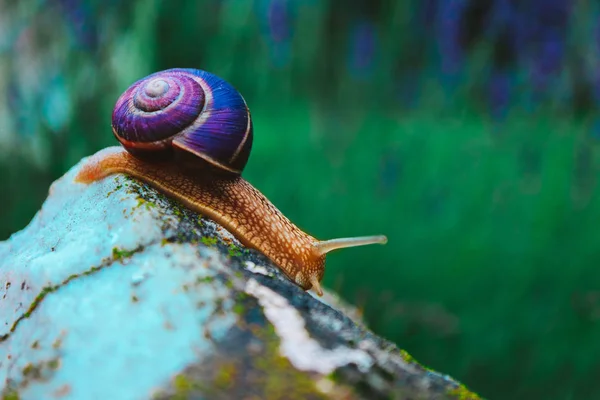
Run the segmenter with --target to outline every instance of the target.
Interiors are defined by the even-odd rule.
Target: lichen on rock
[[[28,226],[0,245],[0,392],[3,399],[80,399],[97,398],[116,399],[226,399],[243,397],[274,399],[474,399],[479,398],[450,377],[425,369],[392,344],[369,331],[349,307],[345,307],[333,296],[317,299],[288,280],[271,262],[257,251],[246,249],[226,229],[170,200],[147,186],[121,174],[87,186],[72,182],[80,164],[52,185],[47,200]]]

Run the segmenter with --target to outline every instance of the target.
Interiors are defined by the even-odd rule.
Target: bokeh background
[[[0,240],[25,226],[43,202],[50,184],[83,157],[115,143],[110,131],[110,115],[116,98],[134,81],[154,71],[174,67],[197,67],[224,77],[242,92],[254,114],[255,145],[244,175],[298,225],[320,238],[386,233],[390,244],[339,251],[329,256],[325,284],[362,308],[370,327],[408,351],[423,364],[452,375],[486,397],[518,399],[600,399],[600,143],[600,3],[587,0],[177,0],[0,0]]]

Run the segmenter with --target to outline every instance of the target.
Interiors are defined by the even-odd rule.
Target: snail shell
[[[171,158],[180,150],[185,154],[192,154],[219,168],[239,175],[248,161],[253,139],[253,127],[249,110],[242,96],[230,84],[218,77],[202,70],[192,69],[170,69],[152,74],[136,82],[119,97],[115,106],[112,117],[112,127],[114,135],[125,148],[135,156],[147,160],[163,160]]]

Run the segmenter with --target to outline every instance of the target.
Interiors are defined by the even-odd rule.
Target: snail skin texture
[[[212,219],[227,229],[246,247],[257,249],[269,258],[294,282],[305,290],[313,289],[319,295],[323,294],[320,284],[324,274],[326,253],[336,249],[371,244],[386,244],[386,236],[370,236],[319,241],[298,228],[287,218],[260,192],[240,176],[247,162],[252,145],[253,131],[250,113],[242,96],[228,83],[212,74],[197,69],[171,69],[155,73],[134,83],[117,101],[112,118],[113,133],[123,147],[110,147],[91,156],[74,179],[81,183],[91,183],[117,173],[124,173],[147,183],[166,195],[179,201],[191,209]]]

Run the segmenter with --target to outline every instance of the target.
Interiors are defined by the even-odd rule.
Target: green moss
[[[8,387],[3,390],[2,395],[2,400],[19,400],[20,396],[16,388]]]
[[[149,210],[153,208],[156,208],[156,204],[141,197],[137,197],[137,205],[133,208],[135,209],[139,209],[137,208],[143,207],[147,210]]]
[[[244,292],[237,292],[235,296],[237,301],[244,301],[252,297],[248,294]],[[231,285],[233,285],[232,282]]]
[[[238,368],[235,362],[228,363],[224,363],[219,369],[216,374],[213,382],[216,389],[221,390],[227,390],[231,388],[234,384]]]
[[[29,363],[22,369],[22,374],[25,378],[29,378],[36,379],[40,377],[41,377],[41,368],[39,365],[35,365],[31,363]]]
[[[403,360],[410,364],[417,364],[421,366],[421,364],[414,359],[407,351],[401,349],[399,352],[400,355]]]
[[[240,303],[236,303],[233,307],[232,311],[238,315],[243,315],[245,312],[246,308]]]
[[[45,287],[41,289],[40,293],[36,296],[31,304],[22,315],[17,318],[13,323],[8,333],[0,336],[0,342],[5,341],[15,330],[18,325],[22,320],[30,317],[32,313],[47,296],[62,287],[68,284],[72,281],[80,277],[90,275],[104,268],[112,265],[114,261],[117,261],[127,257],[131,257],[135,253],[141,251],[142,247],[137,248],[133,250],[121,250],[115,247],[112,252],[112,257],[104,259],[99,266],[93,266],[88,270],[78,274],[73,274],[69,276],[59,284]]]
[[[41,292],[38,294],[27,311],[24,313],[24,317],[28,318],[31,314],[32,311],[36,309],[40,302],[49,294],[53,292],[58,289],[61,285],[56,285],[54,286],[49,286],[42,288]]]
[[[119,183],[115,188],[107,193],[106,197],[108,197],[115,192],[118,191],[123,188],[123,185]]]
[[[53,343],[52,347],[55,349],[59,349],[62,344],[62,337],[58,337]]]
[[[273,326],[269,326],[258,331],[255,331],[256,336],[264,342],[265,346],[265,351],[260,355],[254,358],[254,368],[261,372],[264,398],[297,400],[309,398],[315,399],[323,399],[328,398],[316,388],[315,383],[309,375],[296,369],[287,358],[281,356],[279,350],[280,342],[278,337],[275,332]]]
[[[22,380],[20,384],[21,387],[25,387],[33,381],[44,381],[51,378],[54,373],[60,366],[60,360],[57,358],[53,358],[49,360],[45,360],[35,363],[27,363],[21,371],[22,376]]]
[[[119,249],[118,247],[114,247],[112,250],[112,256],[113,260],[118,261],[122,260],[122,259],[131,257],[134,254],[138,251],[140,250],[136,249],[132,250],[127,250]]]
[[[57,358],[51,359],[53,360],[48,361],[47,366],[49,369],[54,370],[58,369],[60,366],[60,360]]]
[[[405,350],[400,350],[399,353],[403,360],[410,364],[415,364],[424,369],[428,371],[430,371],[430,369],[424,365],[419,362]]]
[[[172,382],[172,385],[174,392],[169,394],[163,393],[158,393],[158,398],[165,398],[176,400],[183,400],[193,398],[197,398],[197,394],[200,392],[204,392],[206,388],[204,384],[193,379],[182,373],[177,375],[176,375]]]
[[[233,244],[230,244],[229,246],[228,253],[230,257],[238,257],[242,255],[242,250]]]
[[[452,389],[447,392],[448,395],[458,400],[481,400],[482,398],[478,395],[477,394],[470,391],[463,385],[461,385],[456,388]]]
[[[207,276],[203,277],[199,277],[196,279],[196,283],[198,284],[207,283],[211,284],[210,283],[214,282],[215,278],[214,276]]]
[[[213,237],[206,237],[206,236],[201,238],[201,242],[205,245],[211,247],[216,245],[217,243],[217,238]]]
[[[401,349],[400,351],[399,349],[399,353],[402,359],[408,363],[415,365],[417,365],[427,371],[433,371],[433,370],[426,366],[422,364],[414,358],[406,351]]]
[[[188,378],[188,377],[183,374],[179,374],[174,378],[173,382],[173,386],[177,394],[187,394],[193,387],[192,383],[191,382]]]
[[[157,398],[164,399],[213,398],[245,398],[249,388],[252,388],[253,398],[260,398],[277,400],[324,399],[329,398],[318,390],[313,379],[317,379],[313,375],[296,369],[279,351],[280,341],[272,326],[263,327],[259,325],[249,324],[242,318],[239,323],[239,327],[258,340],[262,345],[255,348],[251,354],[246,353],[239,355],[232,354],[227,356],[225,351],[211,360],[204,360],[209,363],[190,368],[187,372],[176,375],[171,382],[170,390],[159,392]],[[235,307],[237,313],[243,313],[246,307],[238,302]]]

